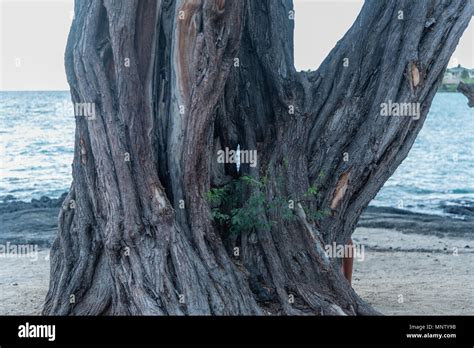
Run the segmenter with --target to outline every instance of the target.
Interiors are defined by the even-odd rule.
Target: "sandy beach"
[[[38,251],[37,258],[32,256],[28,257],[14,258],[0,258],[0,315],[40,315],[49,284],[49,249]]]
[[[407,234],[393,230],[381,229],[359,228],[354,235],[354,241],[365,245],[365,261],[355,261],[353,286],[357,293],[377,310],[386,315],[474,315],[474,285],[473,281],[474,243],[472,239],[432,236],[413,234]]]
[[[474,289],[472,264],[474,264],[474,240],[472,230],[472,220],[461,220],[377,208],[368,210],[363,216],[353,237],[354,242],[362,246],[364,251],[360,258],[356,258],[353,285],[356,292],[382,314],[389,315],[472,315],[474,311]],[[0,257],[0,315],[40,315],[48,287],[49,277],[49,252],[48,245],[54,237],[54,224],[57,211],[58,201],[46,200],[36,202],[34,207],[29,202],[12,208],[11,204],[0,206],[0,236],[8,236],[0,239],[0,243],[18,240],[18,243],[34,243],[40,247],[38,253],[20,257]],[[28,238],[23,235],[25,228],[31,228],[32,219],[37,219],[40,211],[43,218],[42,222],[43,232],[37,228]],[[16,224],[16,230],[7,233],[10,224]],[[15,233],[21,233],[23,238],[15,238]]]

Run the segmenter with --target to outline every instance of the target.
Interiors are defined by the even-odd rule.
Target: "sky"
[[[73,0],[0,0],[0,90],[68,90],[64,69],[64,52],[73,12]],[[331,50],[353,23],[363,5],[363,0],[294,0],[295,10],[295,65],[298,70],[316,69]],[[469,26],[451,60],[449,66],[460,64],[467,67],[474,67],[474,20]]]

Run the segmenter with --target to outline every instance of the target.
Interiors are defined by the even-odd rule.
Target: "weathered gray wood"
[[[460,82],[457,88],[458,91],[465,95],[468,99],[468,104],[470,108],[474,107],[474,85],[470,84],[465,84],[467,83]]]
[[[363,209],[406,156],[420,130],[451,55],[473,12],[466,1],[367,1],[357,20],[316,72],[300,73],[294,69],[292,4],[291,0],[192,0],[83,0],[75,2],[75,16],[66,51],[66,66],[73,102],[95,102],[97,113],[95,121],[77,117],[73,183],[60,215],[58,236],[51,251],[51,281],[43,314],[76,315],[121,314],[335,314],[376,314],[374,310],[357,296],[342,276],[337,262],[329,260],[323,252],[324,244],[347,242]],[[239,143],[242,149],[258,150],[258,167],[241,166],[241,173],[269,180],[265,193],[269,201],[276,196],[298,199],[313,185],[319,187],[319,195],[305,202],[312,210],[327,210],[331,214],[315,224],[300,206],[295,207],[295,219],[286,222],[277,211],[266,211],[261,219],[278,222],[270,229],[247,231],[231,243],[241,249],[240,259],[231,256],[221,232],[211,218],[206,193],[213,186],[238,175],[233,165],[216,165],[216,148],[235,148]],[[380,104],[388,101],[421,103],[420,119],[380,116]]]

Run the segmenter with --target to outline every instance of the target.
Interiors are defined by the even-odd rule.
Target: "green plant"
[[[211,211],[211,216],[215,222],[229,229],[230,233],[234,236],[239,234],[244,231],[249,231],[255,229],[269,229],[274,222],[268,221],[266,217],[266,212],[279,211],[284,219],[290,219],[294,217],[293,210],[288,207],[288,201],[282,197],[276,197],[271,200],[266,200],[266,195],[267,177],[257,180],[249,176],[243,176],[220,188],[212,188],[207,194],[207,198],[213,208]],[[244,193],[250,191],[251,192],[247,199],[243,202]]]
[[[322,219],[331,215],[331,212],[327,211],[320,210],[316,210],[314,211],[309,211],[307,215],[311,220],[316,221],[322,220]]]
[[[307,197],[309,197],[317,195],[319,190],[318,189],[315,185],[311,185],[308,189],[304,196]]]
[[[213,219],[213,220],[221,224],[225,224],[229,222],[229,215],[221,213],[219,209],[215,208],[211,210],[211,215]]]
[[[222,188],[211,188],[209,192],[207,192],[207,198],[211,205],[221,205],[227,197],[228,193],[228,187],[226,186]]]
[[[267,229],[272,226],[266,220],[262,218],[266,210],[265,196],[263,192],[258,191],[252,194],[242,207],[235,208],[231,210],[231,225],[230,232],[235,235],[247,230],[251,230],[255,228],[260,228]]]
[[[271,199],[267,199],[266,192],[268,181],[267,177],[257,180],[249,176],[243,176],[220,188],[212,188],[207,194],[207,198],[212,207],[211,214],[213,220],[220,225],[229,231],[231,236],[236,236],[245,231],[250,231],[256,229],[269,229],[277,222],[268,220],[267,216],[271,213],[278,214],[283,220],[288,221],[295,218],[294,209],[293,209],[295,202],[300,203],[303,207],[308,218],[315,221],[320,220],[325,217],[330,215],[330,212],[316,210],[314,211],[307,208],[310,204],[311,200],[318,194],[319,190],[315,185],[311,185],[301,199],[290,200],[282,196],[276,196]],[[284,179],[280,177],[276,179],[277,187],[281,187],[284,183]],[[245,201],[243,197],[247,197]]]

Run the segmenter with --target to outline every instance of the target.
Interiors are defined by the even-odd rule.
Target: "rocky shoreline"
[[[58,215],[61,205],[67,194],[66,192],[60,198],[43,197],[39,199],[34,199],[30,202],[17,201],[11,196],[5,197],[0,204],[0,243],[35,244],[42,248],[50,247],[57,232]],[[375,207],[369,206],[362,215],[357,228],[371,228],[395,230],[405,233],[413,233],[427,235],[434,235],[441,238],[446,237],[474,238],[473,228],[474,222],[474,207],[468,207],[447,207],[445,211],[463,218],[416,213],[400,209],[384,207]]]
[[[451,237],[474,238],[473,228],[474,224],[474,211],[472,207],[445,207],[444,212],[454,214],[460,218],[455,218],[451,216],[446,216],[418,213],[412,212],[407,210],[385,207],[375,207],[369,206],[359,220],[358,227],[373,228],[394,229],[401,232],[428,235],[434,235],[441,238],[446,237]]]
[[[7,242],[19,244],[34,244],[41,248],[49,248],[51,245],[57,232],[59,210],[63,201],[68,193],[65,193],[58,198],[43,197],[38,200],[33,198],[30,202],[16,201],[12,196],[7,196],[0,204],[0,244],[6,244]]]

